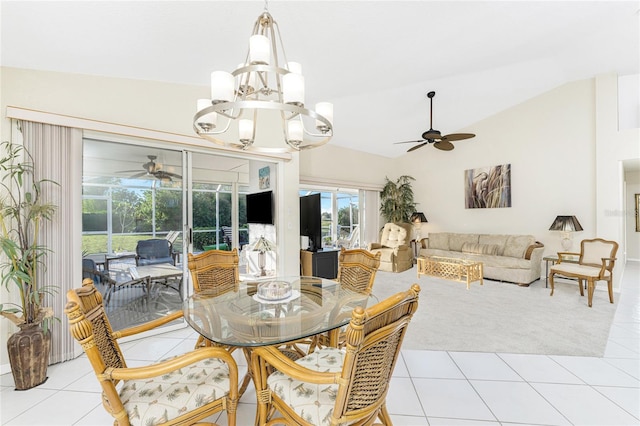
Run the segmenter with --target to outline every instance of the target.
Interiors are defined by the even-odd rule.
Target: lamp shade
[[[428,222],[423,212],[414,212],[411,216],[410,221],[413,223],[426,223]]]
[[[254,244],[251,249],[251,251],[266,252],[274,251],[276,248],[275,244],[268,240],[263,236],[261,236]]]
[[[567,232],[584,231],[581,225],[575,216],[557,216],[549,229],[551,231],[562,231]]]

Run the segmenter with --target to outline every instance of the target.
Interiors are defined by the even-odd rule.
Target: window
[[[359,196],[357,190],[348,190],[342,189],[333,191],[320,189],[305,189],[299,191],[299,195],[302,196],[319,193],[321,195],[322,231],[323,246],[328,247],[347,246],[347,248],[360,247],[359,235],[357,233],[359,222]]]

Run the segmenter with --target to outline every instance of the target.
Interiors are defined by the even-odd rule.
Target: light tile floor
[[[434,425],[640,425],[640,262],[630,262],[625,269],[621,294],[616,294],[616,312],[604,358],[487,353],[404,350],[394,373],[387,404],[395,424],[401,426]],[[49,380],[36,388],[22,392],[14,391],[11,373],[0,376],[0,425],[108,425],[113,423],[101,405],[98,386],[85,356],[74,360],[49,367]],[[131,366],[191,350],[197,338],[190,328],[124,344],[123,350]],[[253,425],[255,412],[255,393],[249,389],[240,401],[237,425]],[[606,293],[597,292],[595,303],[606,303]],[[242,369],[247,367],[243,359],[237,359]],[[226,423],[223,417],[216,420],[222,424]]]

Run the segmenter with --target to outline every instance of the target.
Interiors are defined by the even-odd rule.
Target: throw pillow
[[[494,244],[481,244],[471,243],[465,242],[462,246],[462,252],[469,253],[477,254],[494,255],[498,255],[499,247]]]

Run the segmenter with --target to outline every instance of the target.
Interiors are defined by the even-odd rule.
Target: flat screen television
[[[246,195],[246,213],[247,223],[256,224],[269,224],[273,225],[273,212],[272,191],[266,191],[249,194]]]
[[[322,249],[322,229],[321,206],[321,197],[319,193],[300,197],[300,235],[309,237],[310,243],[309,250],[314,251],[314,252]]]

